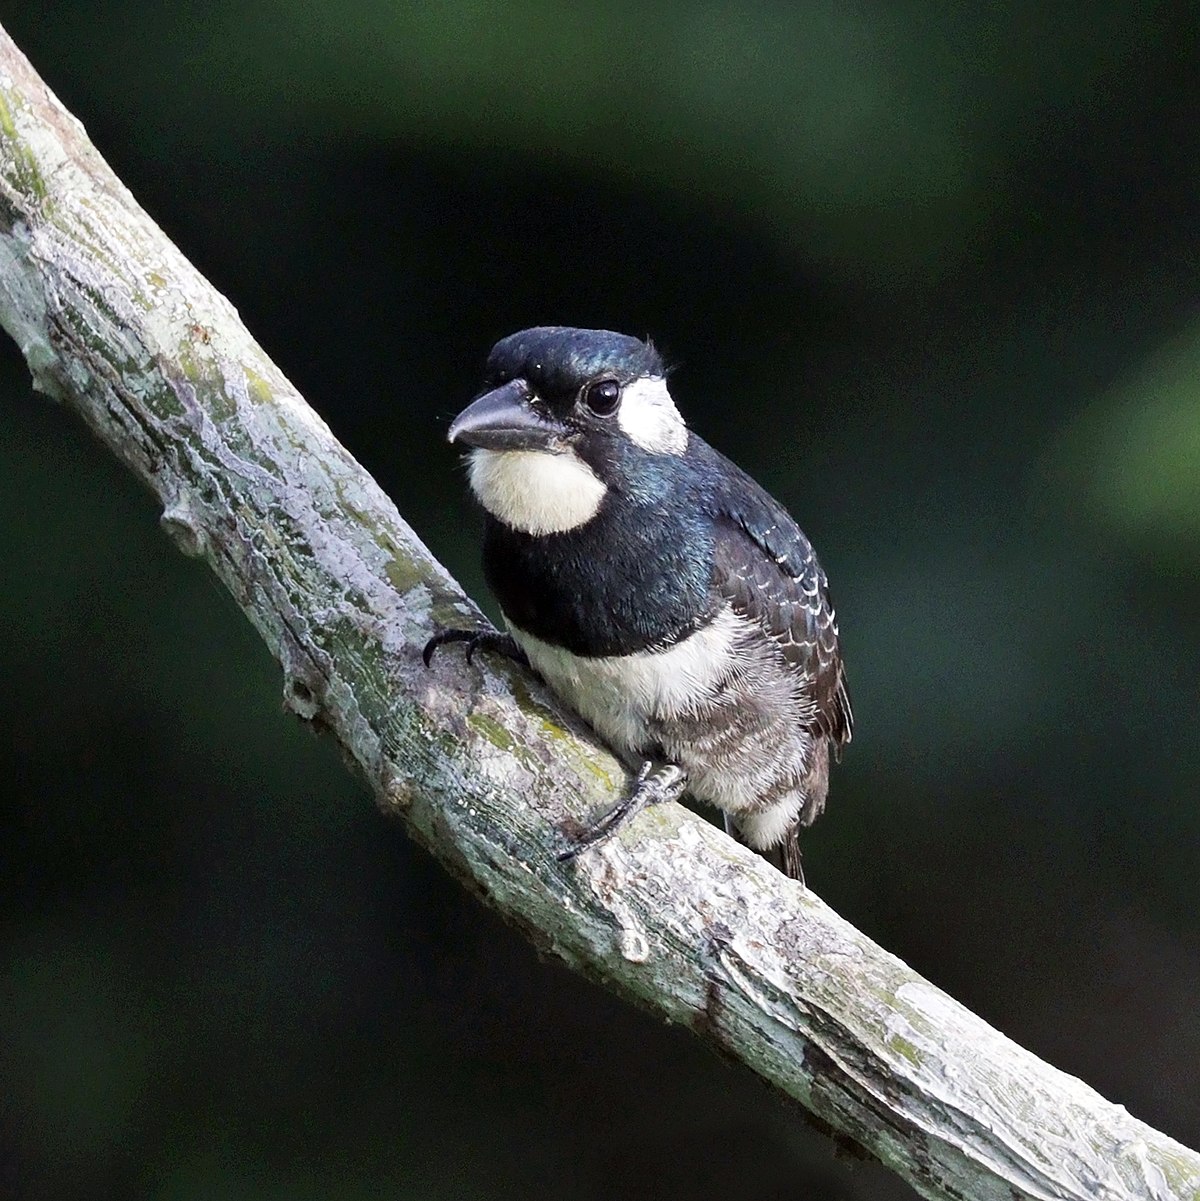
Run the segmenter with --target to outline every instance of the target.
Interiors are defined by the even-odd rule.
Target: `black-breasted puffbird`
[[[484,569],[510,633],[443,630],[425,647],[425,663],[443,642],[466,641],[469,651],[495,649],[527,663],[623,757],[640,766],[628,797],[562,856],[568,858],[606,837],[646,804],[687,793],[724,811],[727,830],[795,877],[801,878],[798,832],[825,808],[830,762],[851,739],[853,720],[835,617],[823,571],[807,538],[782,506],[747,475],[688,428],[670,397],[662,358],[649,342],[607,331],[538,326],[499,340],[487,359],[483,391],[450,425],[449,441],[470,446],[469,485],[485,512]]]

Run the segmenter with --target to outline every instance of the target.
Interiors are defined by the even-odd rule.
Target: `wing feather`
[[[720,476],[725,482],[717,504],[713,586],[735,611],[760,624],[766,634],[778,644],[787,663],[807,678],[815,708],[813,728],[831,739],[835,753],[852,739],[853,715],[841,653],[835,611],[830,600],[826,576],[809,541],[783,507],[732,463],[726,461]]]

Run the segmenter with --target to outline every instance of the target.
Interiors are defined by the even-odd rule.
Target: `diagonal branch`
[[[523,674],[486,662],[467,669],[451,655],[426,672],[419,651],[434,627],[482,619],[381,492],[249,335],[234,312],[141,210],[5,33],[0,30],[0,319],[27,359],[37,388],[71,407],[159,499],[163,527],[184,553],[206,559],[283,665],[287,706],[330,731],[366,777],[376,796],[452,873],[521,928],[539,947],[741,1060],[836,1130],[861,1143],[929,1198],[1198,1198],[1200,1157],[1015,1045],[849,926],[815,897],[676,804],[642,815],[620,839],[565,866],[555,856],[579,820],[609,806],[624,777],[619,766]]]

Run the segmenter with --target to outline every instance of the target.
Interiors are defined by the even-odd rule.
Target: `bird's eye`
[[[610,379],[604,379],[589,384],[585,389],[583,395],[584,402],[591,411],[600,416],[607,416],[612,414],[618,406],[621,396],[621,387],[617,381]]]

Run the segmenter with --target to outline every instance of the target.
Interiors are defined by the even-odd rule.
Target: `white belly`
[[[628,655],[596,658],[579,656],[544,642],[510,625],[512,634],[551,688],[620,752],[639,752],[648,743],[647,723],[694,715],[714,694],[719,683],[729,675],[734,641],[741,622],[728,608],[705,627],[665,650],[637,652]]]
[[[778,651],[756,626],[726,609],[708,626],[666,650],[602,658],[579,657],[510,626],[511,631],[547,684],[617,751],[629,757],[663,756],[686,770],[690,794],[733,815],[743,838],[758,849],[777,845],[808,809],[810,822],[824,804],[826,780],[808,779],[814,742],[810,730],[816,713],[808,676],[789,670]]]

